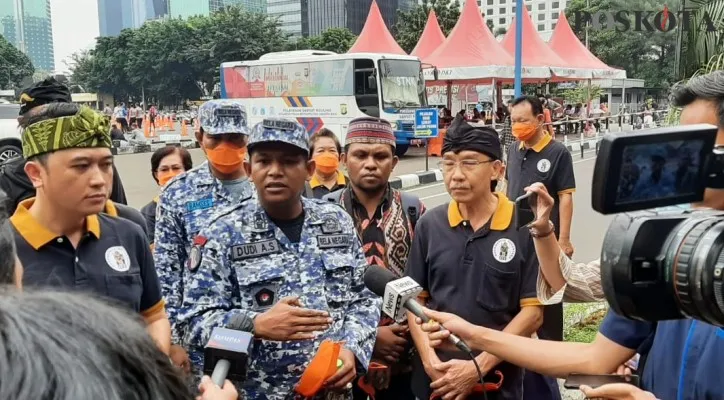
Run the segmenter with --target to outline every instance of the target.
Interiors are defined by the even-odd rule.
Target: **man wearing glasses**
[[[440,164],[447,190],[452,198],[450,203],[428,211],[419,219],[405,273],[422,286],[421,302],[431,309],[454,313],[489,328],[529,337],[538,329],[543,320],[543,310],[535,295],[538,264],[530,233],[525,230],[518,231],[514,223],[514,204],[502,193],[493,192],[498,180],[502,178],[501,146],[497,133],[488,127],[473,127],[457,116],[443,141],[443,159]],[[420,400],[434,397],[449,398],[482,397],[474,364],[464,353],[430,349],[427,337],[418,325],[410,324],[410,330],[419,354],[413,362],[413,392]],[[488,399],[520,400],[523,395],[523,369],[483,352],[474,354],[489,387]]]

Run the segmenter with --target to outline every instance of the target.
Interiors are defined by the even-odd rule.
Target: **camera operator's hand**
[[[537,182],[523,189],[527,193],[532,192],[536,194],[536,200],[535,204],[531,204],[531,208],[537,218],[531,225],[536,228],[540,228],[540,230],[544,231],[548,229],[548,225],[551,213],[555,204],[554,200],[548,192],[545,186],[541,182]]]
[[[652,393],[644,391],[632,385],[624,383],[618,383],[614,384],[607,384],[594,389],[584,385],[579,388],[587,398],[593,399],[616,400],[656,400],[656,397]]]
[[[269,310],[257,316],[254,321],[255,336],[262,339],[277,341],[300,340],[310,340],[315,338],[315,332],[326,331],[333,322],[326,311],[315,310],[303,308],[298,298],[294,297],[287,297],[282,299]]]

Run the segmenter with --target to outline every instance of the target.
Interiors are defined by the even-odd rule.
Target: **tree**
[[[29,57],[17,49],[0,34],[0,89],[19,89],[23,80],[28,77],[32,76],[35,70]]]
[[[647,87],[657,87],[668,88],[674,79],[675,45],[676,35],[674,31],[649,33],[645,32],[636,32],[630,29],[624,32],[616,29],[609,29],[597,30],[589,29],[589,45],[590,51],[608,65],[626,70],[629,78],[645,79]],[[571,21],[575,21],[575,12],[580,11],[586,11],[592,14],[598,11],[609,11],[615,13],[621,10],[657,10],[663,8],[657,0],[572,0],[566,8],[567,17]],[[585,41],[585,29],[581,29],[576,33],[581,41]],[[629,12],[630,26],[634,27],[636,23],[634,14]],[[674,10],[678,8],[677,0],[668,2],[670,9]]]
[[[497,39],[500,36],[505,36],[507,33],[507,28],[505,27],[499,27],[495,30],[494,35]]]
[[[444,34],[448,35],[455,25],[460,15],[460,4],[458,0],[423,0],[422,4],[418,5],[407,11],[398,11],[398,20],[393,30],[393,34],[399,45],[408,53],[415,47],[423,31],[427,21],[430,10],[434,10],[437,16],[438,21]]]
[[[345,53],[350,49],[355,42],[357,38],[348,28],[329,28],[317,36],[313,36],[299,39],[295,41],[290,41],[287,46],[287,50],[304,50],[308,49],[330,51],[340,54]]]
[[[574,104],[582,103],[583,104],[587,103],[589,98],[592,100],[597,98],[602,95],[603,91],[599,86],[593,85],[589,88],[588,84],[581,83],[574,88],[565,90],[563,94],[566,102]]]
[[[712,57],[724,53],[724,0],[686,0],[684,4],[687,10],[693,15],[688,32],[680,32],[677,41],[678,46],[677,51],[677,78],[690,75],[707,64]],[[713,25],[714,31],[709,31],[709,23]]]

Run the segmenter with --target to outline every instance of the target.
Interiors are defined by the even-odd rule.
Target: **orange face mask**
[[[514,137],[521,141],[526,141],[533,137],[537,131],[539,126],[538,124],[523,122],[517,122],[512,124],[512,133]]]
[[[157,175],[158,181],[160,186],[164,186],[174,177],[180,174],[183,171],[174,171],[170,170],[170,171],[159,172]]]
[[[206,149],[206,154],[209,161],[216,170],[225,174],[229,174],[238,170],[243,162],[247,151],[246,147],[240,147],[227,142],[223,142],[212,149]]]
[[[332,153],[321,153],[314,157],[315,164],[318,171],[326,175],[332,174],[334,172],[338,170],[339,164],[339,160],[338,156]]]

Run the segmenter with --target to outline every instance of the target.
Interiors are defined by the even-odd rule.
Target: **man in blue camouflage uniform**
[[[203,227],[208,225],[214,213],[239,204],[253,196],[253,190],[243,166],[246,153],[246,141],[248,132],[246,108],[236,101],[213,100],[203,104],[199,110],[200,129],[196,134],[196,138],[209,161],[176,177],[165,186],[159,197],[157,212],[154,258],[167,308],[169,319],[172,325],[172,343],[186,347],[182,341],[183,335],[178,329],[176,316],[184,300],[187,284],[194,273],[188,261],[193,239]],[[187,356],[175,345],[171,352],[175,363],[183,365]]]
[[[199,254],[199,267],[189,284],[178,319],[184,328],[192,362],[198,370],[203,364],[203,349],[213,328],[222,326],[252,332],[255,337],[247,380],[236,384],[245,399],[281,399],[293,396],[293,389],[324,339],[344,342],[339,358],[344,363],[323,387],[329,393],[336,392],[351,399],[351,381],[366,369],[372,354],[382,301],[364,286],[363,277],[367,264],[351,218],[341,207],[321,200],[302,198],[305,182],[311,178],[316,164],[309,159],[307,133],[297,122],[270,118],[252,128],[249,143],[250,159],[247,170],[256,187],[257,197],[218,216],[194,241],[193,259]]]

